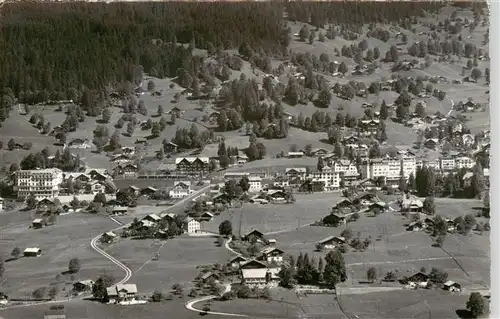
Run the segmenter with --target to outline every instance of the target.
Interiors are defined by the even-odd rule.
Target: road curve
[[[130,268],[129,268],[120,261],[109,254],[97,246],[98,241],[103,234],[99,234],[99,235],[92,239],[90,244],[93,249],[100,254],[125,271],[125,277],[115,284],[123,284],[127,282],[132,276],[132,272]],[[198,195],[208,189],[211,185],[208,185],[193,193],[171,206],[165,209],[166,211],[170,210],[180,205]],[[112,230],[110,231],[116,231],[124,228],[128,225],[126,224]],[[117,220],[112,219],[115,221]]]

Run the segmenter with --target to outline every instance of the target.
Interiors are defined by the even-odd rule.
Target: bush
[[[250,297],[251,293],[251,291],[249,287],[245,285],[243,285],[237,290],[236,295],[237,297],[243,299],[247,299]]]
[[[222,301],[226,301],[235,299],[236,295],[233,291],[229,291],[224,294],[223,295],[220,299]]]
[[[155,302],[159,302],[163,299],[163,295],[162,292],[158,291],[154,291],[152,297],[152,301]]]

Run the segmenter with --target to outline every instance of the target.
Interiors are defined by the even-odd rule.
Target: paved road
[[[97,243],[102,234],[100,234],[93,238],[90,243],[91,247],[97,252],[109,260],[120,268],[124,270],[125,274],[124,278],[116,284],[121,284],[125,283],[130,279],[132,275],[132,271],[125,265],[123,263],[104,251],[97,246]],[[209,189],[210,185],[202,188],[194,193],[183,199],[179,201],[173,205],[164,209],[167,211],[175,208],[181,205]],[[56,303],[59,304],[66,302],[71,301],[71,299],[66,299],[64,300],[58,300],[45,302],[33,303],[22,304],[13,306],[5,307],[0,308],[0,311],[12,308],[27,307],[36,305]],[[127,226],[113,218],[110,218],[121,226],[109,231],[116,231],[122,229]],[[80,299],[85,297],[87,296],[80,296]],[[1,317],[0,319],[7,319]]]

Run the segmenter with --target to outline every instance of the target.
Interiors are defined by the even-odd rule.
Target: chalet
[[[168,142],[164,144],[163,143],[163,148],[165,153],[173,153],[177,152],[178,148],[178,145],[172,142]]]
[[[421,129],[425,127],[425,121],[419,118],[413,118],[409,120],[408,119],[405,123],[405,126],[416,129]]]
[[[364,136],[372,136],[377,134],[378,133],[380,121],[378,120],[373,119],[369,120],[361,120],[360,126],[361,134]]]
[[[301,158],[305,156],[304,152],[300,151],[296,151],[298,152],[288,152],[287,154],[287,158]]]
[[[137,286],[134,284],[119,284],[114,286],[113,286],[106,289],[110,304],[111,303],[119,303],[123,301],[132,301],[136,299],[138,290],[137,291]]]
[[[339,245],[345,244],[346,242],[345,238],[344,237],[330,236],[318,242],[317,245],[323,249],[334,249]]]
[[[266,269],[267,267],[268,266],[264,263],[254,259],[252,259],[240,264],[240,269]]]
[[[348,136],[342,139],[342,143],[345,145],[346,144],[356,144],[360,141],[359,140],[356,136],[350,135],[352,136]]]
[[[67,144],[69,148],[73,148],[84,149],[91,148],[91,146],[87,139],[83,139],[77,138],[72,140]]]
[[[245,154],[240,154],[235,157],[235,160],[237,164],[244,164],[249,162],[249,160],[248,156],[244,155]]]
[[[311,151],[311,156],[317,157],[321,157],[327,155],[328,153],[328,151],[322,148],[316,148]]]
[[[112,206],[110,207],[119,206],[123,206],[124,204],[123,202],[118,200],[115,198],[108,200],[107,202],[107,206]]]
[[[207,211],[203,212],[205,213],[202,213],[199,219],[201,221],[205,221],[209,222],[210,221],[214,218],[214,214],[211,213]]]
[[[154,223],[157,223],[161,221],[161,217],[160,217],[156,214],[153,213],[148,215],[143,218],[142,219],[142,220],[146,220]]]
[[[423,287],[425,288],[427,285],[429,280],[429,276],[421,272],[419,272],[406,279],[408,283],[408,284],[412,286]]]
[[[401,203],[401,208],[403,211],[412,212],[422,212],[423,206],[423,202],[417,199],[406,199],[405,197]]]
[[[429,138],[424,142],[424,146],[429,149],[435,150],[439,145],[439,139],[435,138]]]
[[[121,151],[121,154],[125,154],[126,155],[131,156],[135,154],[135,147],[125,146],[123,147],[122,147],[120,151]]]
[[[470,147],[475,144],[475,139],[473,135],[469,134],[463,134],[462,137],[462,145],[466,147]]]
[[[140,190],[140,195],[145,196],[151,196],[157,192],[158,192],[158,189],[151,186],[149,186]]]
[[[290,185],[290,181],[284,177],[283,176],[279,176],[273,180],[273,186],[276,187],[284,188],[285,187],[289,187]]]
[[[291,178],[298,178],[302,181],[305,177],[307,173],[307,169],[304,167],[298,167],[296,168],[287,168],[285,169],[285,173],[286,177]]]
[[[80,280],[73,284],[73,291],[77,292],[78,293],[80,292],[91,291],[94,284],[94,281],[92,280]]]
[[[156,226],[156,223],[149,220],[143,219],[139,222],[139,229],[142,230],[149,230]]]
[[[135,142],[135,144],[140,145],[146,145],[148,143],[147,139],[143,138],[137,138]]]
[[[186,217],[184,221],[184,231],[189,234],[193,234],[199,232],[201,229],[201,223],[193,218],[189,217]]]
[[[113,208],[112,206],[111,213],[113,215],[123,215],[128,213],[128,207],[126,206],[114,206]]]
[[[213,204],[226,204],[231,203],[231,199],[227,194],[223,193],[219,193],[212,197],[212,200]]]
[[[451,233],[455,232],[456,228],[456,222],[455,224],[454,220],[448,219],[446,219],[447,229],[447,231]]]
[[[169,190],[169,197],[174,198],[178,199],[183,198],[187,196],[191,193],[191,182],[189,181],[175,181],[174,184],[173,188]]]
[[[90,176],[93,180],[104,181],[108,179],[109,177],[109,175],[106,169],[86,169],[84,173],[86,175]]]
[[[461,285],[453,281],[449,280],[443,284],[443,289],[445,290],[455,292],[453,291],[460,292],[461,290]]]
[[[228,265],[233,269],[239,269],[239,268],[243,263],[247,262],[247,259],[241,256],[236,256],[228,262]]]
[[[407,226],[406,230],[409,231],[418,231],[425,228],[426,224],[422,221],[418,220],[413,222],[412,222]]]
[[[201,282],[207,282],[212,280],[217,281],[219,278],[220,277],[216,274],[210,271],[208,271],[200,276],[199,278]]]
[[[181,109],[177,107],[173,107],[172,109],[167,112],[167,114],[171,115],[174,114],[177,118],[181,117],[184,113],[185,112],[181,110]]]
[[[42,252],[43,251],[39,248],[35,248],[37,247],[33,248],[26,248],[23,253],[24,257],[37,257],[41,256]]]
[[[284,251],[281,250],[275,247],[266,247],[261,251],[261,255],[260,259],[268,262],[269,263],[279,263],[283,262]]]
[[[285,192],[281,190],[273,189],[274,190],[269,190],[267,193],[267,197],[272,200],[275,201],[285,200],[286,196]]]
[[[277,286],[279,279],[278,273],[280,269],[279,268],[271,269],[241,269],[242,284],[246,285],[250,287],[259,287],[259,288],[271,286],[272,287]]]
[[[135,177],[139,170],[137,165],[133,165],[135,164],[127,163],[129,164],[121,165],[117,166],[117,170],[114,171],[117,172],[118,175],[122,175],[126,177]]]
[[[344,224],[345,225],[352,217],[354,213],[348,213],[344,214],[340,213],[331,213],[328,217],[330,222],[333,224],[340,225]]]
[[[385,212],[387,208],[386,205],[386,203],[382,202],[376,202],[369,205],[368,210],[372,212]]]
[[[116,154],[111,157],[110,161],[116,163],[125,163],[130,161],[131,159],[128,155],[122,154]]]
[[[110,243],[114,242],[117,238],[117,236],[114,232],[110,231],[107,232],[101,235],[101,239],[100,237],[101,242],[106,243]]]
[[[188,174],[195,173],[200,173],[207,172],[209,168],[209,157],[179,157],[175,159],[176,169],[179,172]]]
[[[245,235],[244,235],[243,239],[244,241],[255,242],[264,241],[264,234],[259,231],[254,229]]]
[[[161,213],[160,216],[163,220],[165,220],[169,223],[173,222],[176,216],[176,214],[174,213]]]
[[[333,209],[340,209],[350,207],[354,204],[353,203],[350,199],[345,198],[347,199],[343,199],[340,201],[334,206],[333,205]]]

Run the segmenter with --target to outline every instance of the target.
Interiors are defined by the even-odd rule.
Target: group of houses
[[[19,170],[15,172],[15,188],[18,199],[24,199],[30,196],[34,196],[36,200],[48,199],[52,199],[69,194],[68,186],[71,182],[73,190],[72,191],[74,195],[85,194],[111,193],[115,191],[108,182],[113,180],[105,169],[92,169],[88,168],[81,172],[64,172],[57,168],[51,168],[49,169]]]

